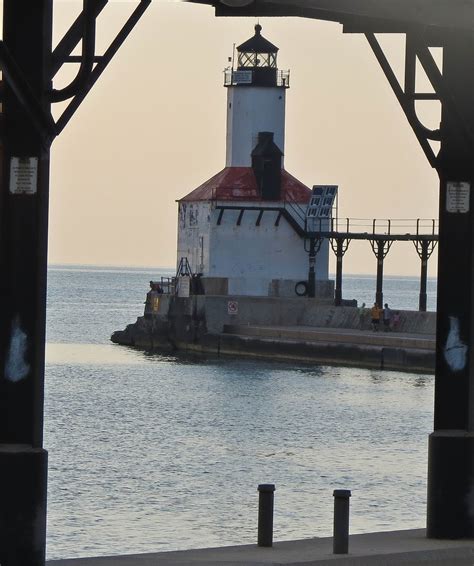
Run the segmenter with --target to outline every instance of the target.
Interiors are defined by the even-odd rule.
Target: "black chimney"
[[[263,200],[279,200],[281,197],[281,167],[282,153],[273,140],[274,132],[259,132],[258,137],[258,142],[252,153],[252,166],[260,194]]]

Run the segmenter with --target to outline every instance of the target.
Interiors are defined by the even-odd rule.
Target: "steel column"
[[[317,238],[311,237],[309,241],[309,261],[308,284],[308,297],[313,298],[315,297],[316,287],[315,278],[315,274],[316,252],[317,254],[316,245]]]
[[[378,306],[381,307],[383,306],[383,276],[384,256],[385,258],[384,250],[385,242],[382,240],[377,241],[376,256],[377,261],[376,282],[376,288],[375,301]]]
[[[378,242],[378,247],[379,249],[377,255],[377,262],[376,285],[375,303],[380,307],[384,306],[383,305],[383,270],[384,256],[380,252],[380,248],[383,247],[383,242]]]
[[[427,301],[426,296],[426,280],[428,276],[428,242],[423,242],[422,250],[421,263],[420,288],[420,299],[418,305],[418,310],[426,313],[426,305]]]
[[[474,247],[473,191],[474,171],[472,134],[474,126],[474,76],[471,71],[474,59],[474,35],[445,31],[443,57],[443,77],[449,91],[450,100],[455,103],[458,114],[462,117],[463,127],[459,127],[459,117],[443,104],[441,131],[441,148],[439,156],[440,198],[437,321],[434,430],[429,439],[428,499],[427,532],[430,538],[474,538],[473,488],[474,481],[474,359],[472,355],[474,338],[474,303],[473,299]]]
[[[423,241],[421,244],[420,256],[421,264],[420,285],[419,302],[419,311],[426,312],[427,308],[427,274],[428,260],[429,254],[428,252],[430,243],[427,241]]]
[[[342,243],[339,239],[337,242],[336,265],[335,293],[335,306],[340,306],[342,303],[342,274],[343,258],[343,254],[339,251]]]
[[[2,566],[41,566],[45,562],[47,466],[47,452],[42,448],[43,419],[44,367],[49,169],[49,138],[37,127],[24,100],[20,100],[8,80],[4,84],[3,114],[1,123],[0,248],[0,387],[0,527],[0,562]],[[5,47],[29,86],[30,91],[46,115],[51,115],[49,102],[52,23],[52,0],[3,0],[3,39]]]
[[[337,237],[329,239],[332,249],[336,256],[336,270],[335,293],[335,298],[334,302],[335,306],[341,306],[342,302],[342,289],[343,257],[346,252],[348,248],[350,243],[350,239],[345,237]]]

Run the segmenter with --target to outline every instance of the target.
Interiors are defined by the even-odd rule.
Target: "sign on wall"
[[[20,194],[25,195],[29,195],[36,194],[37,190],[38,170],[38,157],[12,157],[10,164],[10,179],[9,192],[16,195]]]
[[[466,182],[447,182],[446,205],[446,210],[450,213],[465,213],[469,212],[470,188],[470,184]]]
[[[227,304],[227,310],[229,315],[237,315],[238,313],[238,301],[233,300],[229,300]]]

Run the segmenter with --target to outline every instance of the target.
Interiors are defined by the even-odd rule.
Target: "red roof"
[[[230,201],[262,201],[262,198],[258,191],[257,185],[254,173],[252,167],[227,167],[184,197],[178,202],[187,201],[207,201],[211,200]],[[283,169],[282,176],[281,197],[278,202],[283,201],[289,201],[306,204],[310,201],[311,191],[309,188]]]

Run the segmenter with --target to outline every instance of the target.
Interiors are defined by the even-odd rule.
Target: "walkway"
[[[474,562],[474,541],[461,541],[431,540],[426,538],[424,530],[411,530],[363,534],[350,536],[350,555],[332,555],[332,538],[320,538],[276,543],[272,548],[262,548],[252,545],[148,554],[49,561],[47,566],[239,566],[274,566],[278,565],[295,566],[414,566],[420,564],[426,566],[472,566]]]
[[[224,325],[224,333],[265,338],[271,338],[285,341],[338,343],[363,345],[410,349],[435,350],[435,336],[391,331],[384,332],[381,326],[380,331],[374,332],[369,329],[357,330],[359,329],[327,328],[304,326],[272,326],[250,325]]]

